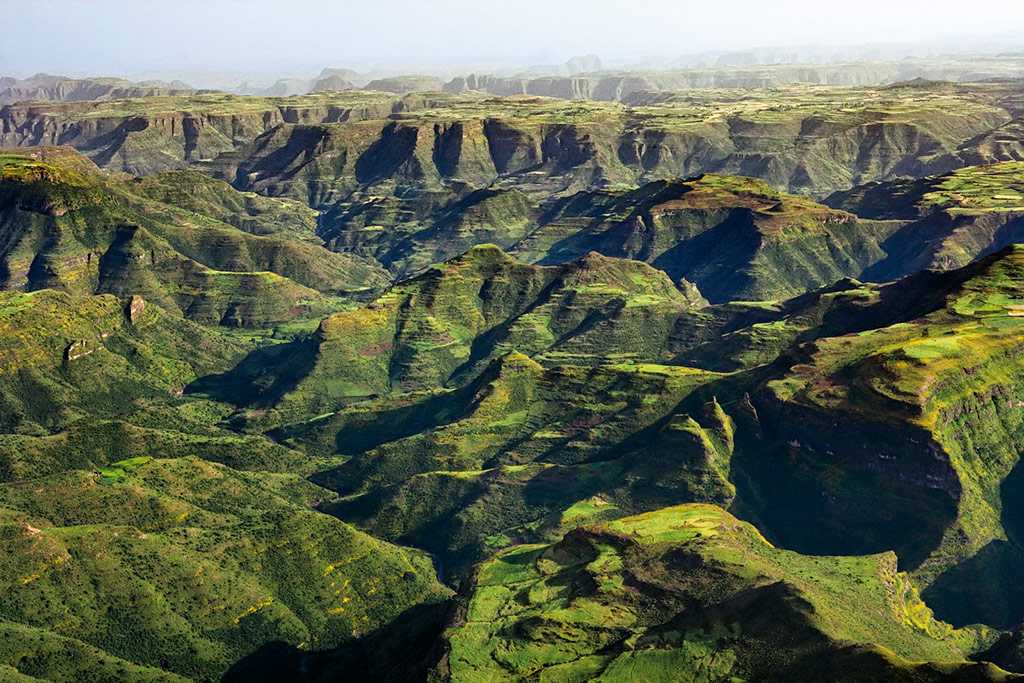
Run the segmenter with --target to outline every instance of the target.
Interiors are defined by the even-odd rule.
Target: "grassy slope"
[[[760,180],[720,175],[707,175],[688,181],[657,181],[628,192],[580,193],[554,205],[537,221],[538,227],[514,246],[513,253],[528,260],[546,263],[565,261],[593,249],[610,256],[641,259],[668,273],[673,279],[684,278],[693,282],[712,301],[783,299],[833,282],[845,276],[856,276],[885,255],[879,245],[899,224],[860,220],[845,212],[833,210],[804,198],[779,192]]]
[[[156,621],[145,628],[174,634],[175,667],[200,666],[209,677],[271,633],[297,642],[315,634],[326,644],[363,631],[325,625],[315,590],[259,608],[240,622],[272,614],[270,631],[241,635],[197,607],[186,614],[214,631],[184,627],[165,607],[202,597],[146,563],[157,552],[181,555],[183,564],[208,562],[213,540],[242,527],[255,546],[229,548],[211,571],[227,571],[238,588],[291,586],[247,556],[270,534],[307,549],[302,533],[276,520],[344,532],[340,545],[366,537],[304,509],[313,494],[287,475],[243,474],[181,455],[195,455],[247,468],[307,472],[318,467],[317,480],[354,497],[330,504],[330,510],[385,537],[429,548],[447,562],[450,577],[498,548],[547,539],[583,522],[699,499],[734,507],[763,525],[770,538],[812,552],[866,553],[896,547],[947,618],[1006,625],[1023,602],[1013,590],[1018,565],[1015,473],[1020,434],[1016,403],[1020,251],[962,275],[878,287],[852,282],[784,303],[739,303],[697,310],[699,295],[638,264],[592,256],[563,269],[518,265],[494,247],[481,247],[391,291],[375,304],[330,317],[313,338],[252,353],[229,387],[264,394],[254,407],[278,407],[278,414],[248,416],[256,426],[299,420],[277,434],[327,461],[313,460],[259,437],[227,433],[225,404],[173,394],[198,375],[225,369],[249,345],[241,336],[214,334],[161,312],[154,302],[180,307],[182,291],[235,299],[248,290],[255,306],[304,295],[266,272],[242,275],[267,280],[263,290],[232,273],[199,267],[198,279],[171,278],[176,269],[115,268],[118,293],[153,296],[140,325],[127,325],[119,301],[46,291],[8,294],[0,308],[12,330],[1,387],[11,424],[3,437],[7,480],[46,476],[44,490],[64,491],[68,499],[98,502],[52,520],[61,507],[57,499],[33,509],[21,482],[5,485],[15,540],[37,537],[20,525],[26,519],[72,557],[88,558],[90,577],[108,577],[99,552],[120,562],[101,602],[115,604],[119,577],[137,577]],[[307,233],[309,213],[274,229],[290,203],[235,194],[227,185],[187,173],[153,177],[116,190],[79,159],[58,164],[4,157],[8,182],[20,188],[6,227],[31,231],[13,271],[38,284],[92,292],[91,250],[58,239],[40,253],[25,250],[54,226],[99,245],[109,234],[92,234],[124,215],[110,195],[158,218],[106,254],[145,264],[147,254],[236,261],[269,257],[254,240],[268,237],[323,251]],[[616,162],[563,127],[566,119],[599,136],[625,109],[518,99],[501,135],[523,136],[509,146],[505,170],[532,168],[531,145],[554,137],[573,152],[547,157],[545,174],[566,176],[565,192],[579,179],[612,180]],[[804,269],[772,279],[798,252],[804,267],[822,251],[785,246],[786,238],[819,234],[825,222],[844,215],[747,181],[707,176],[696,208],[718,210],[723,196],[754,212],[759,236],[783,244],[775,260],[754,261],[767,290],[834,276]],[[454,161],[418,132],[409,156],[393,167],[366,162],[355,173],[383,193],[439,181],[430,166],[490,174],[480,149]],[[958,659],[975,645],[917,631],[946,630],[926,616],[916,598],[895,609],[881,643],[904,657]],[[947,212],[987,214],[1015,202],[1002,187],[1013,180],[973,170],[950,176],[930,201]],[[756,665],[717,651],[722,639],[701,636],[684,653],[624,654],[613,667],[610,653],[585,663],[620,676],[622,668],[679,666],[681,656],[715,672]],[[782,569],[767,566],[757,546],[745,558],[750,568],[797,583],[824,612],[838,598],[831,566],[790,554]],[[495,216],[522,215],[526,204],[506,193],[469,221],[454,217],[437,233],[405,241],[413,262],[428,263],[433,245],[453,236],[469,240]],[[464,118],[458,107],[481,107],[476,98],[413,102],[381,150],[401,151],[402,131],[445,114],[453,126]],[[176,482],[210,478],[248,487],[244,510],[211,509]],[[784,134],[793,120],[755,103],[740,103],[727,124],[755,140],[771,125]],[[813,651],[852,668],[855,657],[891,673],[927,678],[953,672],[913,667],[876,651]],[[136,516],[190,505],[202,511],[198,532],[186,543],[155,521]],[[290,166],[298,182],[325,195],[352,184],[343,171],[320,182],[332,159]],[[88,628],[114,655],[125,656],[122,629],[90,606]],[[857,642],[876,642],[843,613],[813,623],[828,636]],[[274,561],[304,585],[323,588],[310,565],[291,556]],[[804,649],[818,642],[798,616],[800,641],[785,666],[811,666]],[[17,619],[38,617],[63,629],[45,602],[61,585],[40,584],[46,597]],[[891,559],[836,560],[859,576],[873,567],[891,575]],[[152,205],[137,193],[180,203],[179,182],[193,187],[184,210]],[[270,162],[253,186],[268,192],[280,179]],[[37,664],[40,674],[71,675],[66,659]],[[955,120],[929,121],[951,140],[964,133]],[[245,204],[253,220],[232,228],[221,222]],[[814,125],[861,126],[849,110]],[[912,107],[888,112],[899,123],[921,126]],[[89,651],[88,667],[129,665]],[[709,121],[660,121],[687,133]],[[858,608],[878,598],[879,584],[857,594]],[[389,617],[372,605],[363,614],[382,625]],[[302,266],[308,277],[334,277],[325,269]],[[250,320],[273,320],[283,302]],[[132,495],[117,499],[106,491],[128,485]],[[828,575],[801,585],[794,573]],[[201,320],[224,320],[222,303]],[[256,589],[230,596],[234,604],[261,592]],[[382,557],[408,557],[380,543]]]
[[[753,527],[712,506],[688,505],[573,530],[555,544],[511,547],[478,568],[464,606],[446,635],[449,650],[439,672],[449,681],[526,680],[711,680],[829,676],[829,680],[860,680],[884,676],[886,680],[939,680],[942,674],[911,663],[929,659],[943,662],[945,671],[973,665],[978,680],[1004,680],[996,667],[965,664],[965,649],[975,646],[978,632],[959,632],[933,618],[906,574],[897,573],[893,554],[851,558],[807,557],[771,547]],[[832,668],[852,644],[870,648],[870,656],[859,667]]]
[[[196,171],[188,170],[160,173],[136,179],[131,186],[134,192],[159,202],[215,219],[256,235],[289,234],[301,239],[317,242],[315,234],[317,213],[299,202],[236,191],[224,181],[215,179]]]
[[[4,678],[59,680],[184,680],[215,680],[231,663],[273,639],[309,648],[336,646],[387,624],[403,610],[445,597],[427,557],[379,542],[312,508],[333,495],[302,480],[302,475],[338,460],[309,458],[256,435],[239,434],[224,428],[230,407],[181,395],[183,387],[199,376],[226,369],[266,338],[185,321],[152,302],[133,298],[133,309],[109,294],[92,296],[46,289],[35,292],[0,292],[0,430],[0,532],[6,540],[0,556],[5,580],[0,629],[6,634],[0,652]]]
[[[1005,626],[1018,601],[1007,583],[1018,560],[1012,525],[1020,425],[1011,389],[1018,381],[1020,248],[959,272],[921,275],[887,287],[850,282],[779,304],[735,304],[681,312],[663,348],[677,355],[646,357],[627,341],[630,355],[618,357],[614,337],[599,337],[589,356],[533,349],[533,359],[515,353],[459,388],[390,395],[282,428],[277,435],[313,453],[349,453],[353,460],[318,475],[320,482],[351,496],[331,509],[385,536],[424,546],[445,557],[455,575],[489,549],[522,539],[544,538],[573,504],[619,514],[697,499],[734,505],[780,542],[805,552],[866,553],[894,549],[938,602],[943,614],[960,625],[977,619]],[[963,571],[984,565],[986,584],[973,584]],[[424,360],[416,368],[447,373],[443,365]],[[708,367],[705,371],[660,364],[673,361]],[[447,310],[446,297],[431,299],[437,311]],[[969,589],[973,599],[958,600]]]
[[[523,356],[505,358],[498,373],[471,394],[439,397],[394,415],[397,422],[422,420],[418,433],[358,451],[350,462],[317,475],[316,481],[350,496],[327,509],[382,536],[429,549],[443,560],[447,578],[463,576],[470,564],[521,538],[540,539],[569,519],[618,515],[690,499],[729,503],[735,490],[726,478],[731,426],[712,405],[693,417],[658,427],[658,422],[710,376],[680,368],[645,371],[631,364],[594,370],[561,366],[547,371]],[[355,446],[373,435],[359,424],[360,414],[341,412],[325,434],[336,434],[338,447]],[[643,444],[628,445],[629,437],[649,427],[653,433]]]
[[[81,414],[114,417],[131,410],[132,400],[170,396],[196,377],[229,364],[253,345],[256,340],[207,328],[181,320],[148,302],[132,321],[121,301],[110,295],[78,297],[52,289],[28,293],[0,292],[0,325],[4,329],[0,346],[0,370],[5,398],[4,425],[7,430],[29,433],[41,426],[50,428],[68,424]]]
[[[1022,427],[1012,393],[1021,380],[1019,356],[1022,248],[1018,247],[943,279],[933,277],[930,285],[949,296],[937,311],[917,320],[816,341],[791,360],[789,370],[769,383],[754,405],[778,455],[786,454],[783,467],[768,466],[769,459],[751,453],[740,466],[751,470],[750,502],[761,511],[760,523],[779,531],[778,537],[796,548],[818,552],[869,552],[873,549],[897,548],[905,565],[914,569],[943,615],[959,624],[979,619],[1006,627],[1018,598],[1006,583],[1019,551],[1005,539],[1014,533],[1018,502],[1015,474]],[[974,564],[987,573],[985,582],[974,583],[956,567]],[[830,437],[830,431],[852,428],[861,436],[853,443]],[[793,522],[811,517],[819,523],[794,527]],[[970,600],[963,600],[962,590],[972,591]],[[1001,559],[984,561],[994,552]]]
[[[1024,240],[1024,197],[1020,180],[1024,164],[1012,161],[983,166],[962,168],[947,174],[923,179],[870,184],[833,195],[827,202],[866,217],[906,221],[904,225],[892,232],[881,246],[887,255],[865,271],[865,276],[880,281],[927,268],[949,269],[963,266],[976,258],[995,252],[1007,245]]]
[[[143,294],[200,321],[258,327],[321,311],[339,303],[320,293],[337,294],[380,286],[384,281],[378,270],[358,258],[327,252],[309,235],[290,229],[259,236],[217,220],[247,199],[224,184],[202,181],[207,194],[193,193],[196,203],[183,209],[142,197],[136,190],[162,196],[155,185],[172,180],[150,180],[140,185],[105,176],[69,150],[41,149],[24,156],[4,155],[0,167],[0,223],[8,245],[4,255],[6,288],[56,287],[80,293],[106,291],[122,294]],[[248,200],[256,206],[256,222],[274,222],[287,205]]]
[[[85,642],[123,659],[203,680],[215,679],[230,663],[275,638],[314,648],[332,646],[375,629],[416,603],[444,598],[428,558],[382,543],[309,508],[325,493],[293,475],[242,473],[194,458],[160,460],[138,457],[91,472],[76,470],[51,477],[3,485],[0,496],[5,541],[3,618]],[[76,664],[54,661],[54,676],[68,675]]]
[[[150,302],[130,320],[123,305],[113,296],[77,297],[50,289],[30,293],[0,292],[0,402],[2,418],[0,441],[0,479],[25,479],[71,468],[96,466],[144,451],[154,455],[196,454],[243,468],[306,471],[316,464],[259,436],[246,436],[224,429],[219,423],[229,415],[230,407],[180,396],[183,388],[197,377],[228,368],[261,340],[184,321]]]
[[[73,683],[84,680],[106,683],[116,683],[128,680],[144,683],[184,683],[190,679],[153,667],[143,666],[127,660],[115,657],[76,638],[60,636],[50,630],[7,621],[0,621],[0,678],[11,683],[29,683],[37,681],[51,681],[61,683]]]
[[[641,263],[605,258],[595,254],[561,267],[540,267],[519,263],[496,247],[482,244],[460,257],[397,286],[371,304],[326,318],[312,339],[298,344],[275,366],[259,355],[237,369],[226,385],[221,378],[209,386],[217,395],[232,394],[240,404],[276,408],[276,421],[293,421],[333,410],[347,402],[392,391],[429,389],[476,376],[489,361],[515,349],[530,354],[563,355],[586,363],[619,352],[625,357],[657,357],[667,352],[666,341],[675,319],[684,311],[703,303],[696,291],[677,289],[664,274]]]

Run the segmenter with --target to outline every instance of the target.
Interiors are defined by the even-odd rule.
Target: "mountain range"
[[[675,82],[607,97],[489,93],[406,76],[354,90],[358,74],[326,69],[314,94],[288,84],[270,95],[92,89],[78,101],[71,86],[10,84],[18,101],[0,107],[0,630],[0,679],[15,681],[658,681],[662,680],[1005,681],[1023,678],[1024,444],[1024,81],[1007,79],[837,86],[747,82],[693,89]],[[582,75],[601,65],[588,58],[565,67]]]

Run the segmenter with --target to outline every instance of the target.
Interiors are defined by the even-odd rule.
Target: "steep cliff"
[[[382,93],[327,93],[280,99],[201,95],[185,98],[146,98],[107,103],[8,106],[0,111],[0,146],[71,144],[102,165],[141,174],[197,163],[244,188],[304,198],[316,209],[345,198],[348,184],[391,181],[406,191],[462,181],[479,188],[501,176],[518,176],[517,185],[528,186],[551,176],[546,189],[558,191],[715,171],[760,177],[778,188],[824,195],[865,181],[955,169],[973,143],[1014,118],[1000,103],[1014,90],[1010,83],[927,89],[810,89],[797,87],[774,91],[708,91],[686,97],[670,96],[631,106],[593,102],[569,102],[532,97],[492,98],[476,94],[395,96]]]
[[[177,95],[185,95],[195,92],[193,88],[179,81],[169,83],[157,81],[135,82],[117,78],[83,78],[77,79],[40,73],[23,80],[10,78],[0,79],[0,106],[23,101],[58,101],[63,102],[97,100],[111,100],[131,98]]]
[[[230,225],[217,220],[248,200],[222,182],[201,180],[207,194],[191,193],[191,201],[173,205],[143,196],[145,192],[168,199],[159,176],[140,184],[105,175],[85,158],[66,148],[37,148],[24,154],[0,156],[0,222],[4,244],[0,272],[3,288],[31,291],[46,287],[81,293],[139,294],[193,319],[226,325],[265,326],[328,309],[331,301],[323,294],[337,295],[367,290],[387,282],[380,270],[356,257],[328,252],[309,231],[312,217],[307,214],[305,227],[297,230],[276,223],[270,234],[260,235],[251,224]],[[288,205],[262,198],[248,199],[258,222],[288,210]]]
[[[966,662],[966,651],[977,635],[955,630],[933,618],[907,575],[897,572],[892,554],[853,558],[810,558],[774,548],[753,528],[712,505],[688,505],[602,524],[577,527],[553,543],[513,547],[479,567],[445,635],[447,649],[435,672],[436,680],[462,681],[551,679],[620,681],[669,679],[693,671],[692,680],[784,680],[795,679],[925,681],[950,679],[1001,680],[1007,675],[996,667]],[[934,659],[943,665],[920,664]]]

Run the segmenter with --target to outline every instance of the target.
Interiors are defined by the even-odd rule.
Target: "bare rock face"
[[[338,75],[331,75],[316,80],[310,88],[310,92],[339,91],[357,89],[354,83]]]
[[[709,305],[708,301],[701,293],[697,285],[682,277],[677,284],[686,299],[695,306],[702,308]]]
[[[126,308],[126,314],[129,321],[132,325],[136,325],[138,322],[146,306],[145,300],[140,295],[132,295]]]
[[[0,106],[22,101],[75,101],[102,100],[191,94],[196,91],[189,86],[179,81],[170,82],[154,81],[134,82],[122,79],[98,78],[84,78],[80,79],[44,74],[37,74],[27,79],[20,80],[8,77],[0,78]]]
[[[96,349],[96,345],[86,340],[74,340],[65,349],[63,355],[63,362],[65,366],[76,360],[92,354]]]
[[[603,65],[599,57],[593,54],[588,55],[578,56],[572,58],[567,61],[564,66],[570,76],[585,73],[592,73],[602,71]]]

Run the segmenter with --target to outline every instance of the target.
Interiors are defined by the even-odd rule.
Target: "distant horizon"
[[[0,71],[0,76],[25,80],[40,75],[77,79],[100,78],[117,78],[132,81],[179,81],[197,89],[231,88],[245,84],[266,87],[279,81],[313,79],[327,69],[349,69],[367,77],[380,78],[408,75],[423,75],[446,79],[472,74],[536,76],[548,74],[575,58],[596,56],[602,63],[601,71],[660,71],[711,68],[737,68],[782,65],[832,65],[934,58],[995,58],[1006,56],[1024,55],[1024,40],[1019,48],[998,42],[1002,37],[980,37],[968,47],[927,43],[864,43],[844,45],[754,45],[747,48],[709,50],[681,55],[651,55],[629,59],[608,59],[596,51],[571,55],[561,62],[527,63],[475,60],[446,63],[401,62],[381,63],[366,59],[349,59],[336,63],[279,65],[278,70],[229,68],[198,70],[185,67],[107,72],[98,72],[80,69],[28,69]],[[799,52],[796,59],[767,61],[742,65],[713,63],[716,58],[763,53],[783,53],[787,51]],[[989,49],[981,49],[981,43],[990,45]],[[882,54],[871,55],[871,50]]]
[[[866,0],[857,7],[800,0],[783,0],[768,6],[743,0],[716,8],[693,2],[603,0],[598,2],[524,0],[483,3],[460,0],[440,0],[429,5],[404,0],[383,5],[343,5],[322,0],[295,0],[291,3],[182,0],[173,7],[122,0],[41,0],[18,9],[20,31],[6,35],[0,50],[0,75],[24,78],[40,73],[74,77],[119,77],[134,80],[181,80],[200,88],[228,87],[244,80],[267,84],[282,78],[311,78],[324,67],[351,68],[364,73],[420,73],[437,76],[476,72],[506,72],[562,63],[576,55],[597,54],[609,68],[685,68],[686,58],[746,51],[875,52],[922,56],[1024,50],[1024,3],[1005,0],[977,0],[969,17],[963,17],[959,5],[946,0],[894,2]]]

